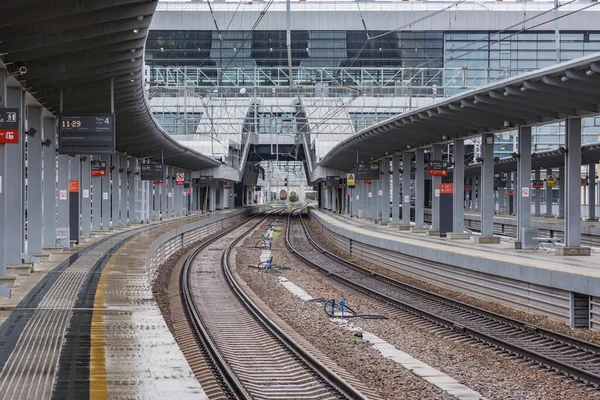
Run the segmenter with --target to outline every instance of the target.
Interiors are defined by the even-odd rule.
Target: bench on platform
[[[556,243],[561,241],[560,240],[556,238],[542,237],[533,237],[532,240],[537,241],[537,244],[533,251],[535,251],[541,248],[545,251],[547,251],[554,250],[556,247]],[[547,248],[543,245],[546,244],[550,246]]]

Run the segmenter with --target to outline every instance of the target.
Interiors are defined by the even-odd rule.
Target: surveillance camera
[[[27,74],[27,67],[25,66],[20,66],[19,69],[19,73],[20,75],[24,75]]]

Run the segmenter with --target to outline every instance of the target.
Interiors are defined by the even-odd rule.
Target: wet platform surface
[[[353,240],[379,247],[388,249],[412,256],[459,267],[550,287],[600,296],[600,252],[593,248],[591,257],[559,257],[553,252],[525,250],[517,250],[511,241],[504,240],[499,244],[476,244],[469,240],[451,240],[446,238],[432,237],[406,231],[399,231],[397,227],[378,225],[366,219],[353,218],[317,209],[312,209],[313,214],[335,232]]]
[[[186,217],[119,231],[97,238],[64,254],[54,255],[36,268],[36,273],[19,281],[12,299],[1,299],[0,308],[0,399],[154,398],[201,399],[206,397],[169,330],[154,299],[145,265],[148,252],[155,239],[164,233],[205,218],[235,212],[228,210],[201,217]]]

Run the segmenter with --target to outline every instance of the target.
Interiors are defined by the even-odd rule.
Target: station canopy
[[[459,138],[472,137],[487,132],[499,132],[513,130],[519,126],[532,126],[558,122],[568,117],[585,117],[600,114],[600,53],[597,53],[500,81],[477,89],[464,92],[436,103],[403,113],[367,128],[336,145],[320,162],[321,166],[343,170],[354,168],[358,151],[361,162],[366,162],[393,154],[446,142]],[[600,149],[596,146],[590,146],[583,155],[586,163],[591,159],[600,160]],[[557,154],[545,154],[549,157]],[[507,160],[507,169],[511,160]]]
[[[65,113],[109,113],[111,109],[111,78],[114,83],[114,106],[116,117],[116,150],[140,158],[147,157],[160,163],[162,156],[166,164],[186,169],[195,170],[217,166],[220,162],[185,147],[178,143],[165,133],[153,116],[144,93],[144,48],[149,26],[158,2],[143,0],[53,0],[41,2],[37,0],[3,0],[0,4],[0,58],[10,74],[40,103],[53,114],[58,115],[62,109]]]

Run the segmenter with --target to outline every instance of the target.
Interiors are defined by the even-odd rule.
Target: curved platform
[[[166,324],[153,296],[151,282],[157,267],[176,251],[207,235],[239,221],[257,209],[253,208],[222,211],[199,217],[187,217],[125,230],[100,238],[71,254],[67,254],[53,267],[40,268],[40,272],[30,276],[34,283],[24,282],[15,292],[16,296],[2,307],[1,315],[4,320],[0,328],[0,399],[88,398],[207,398],[192,372]]]

